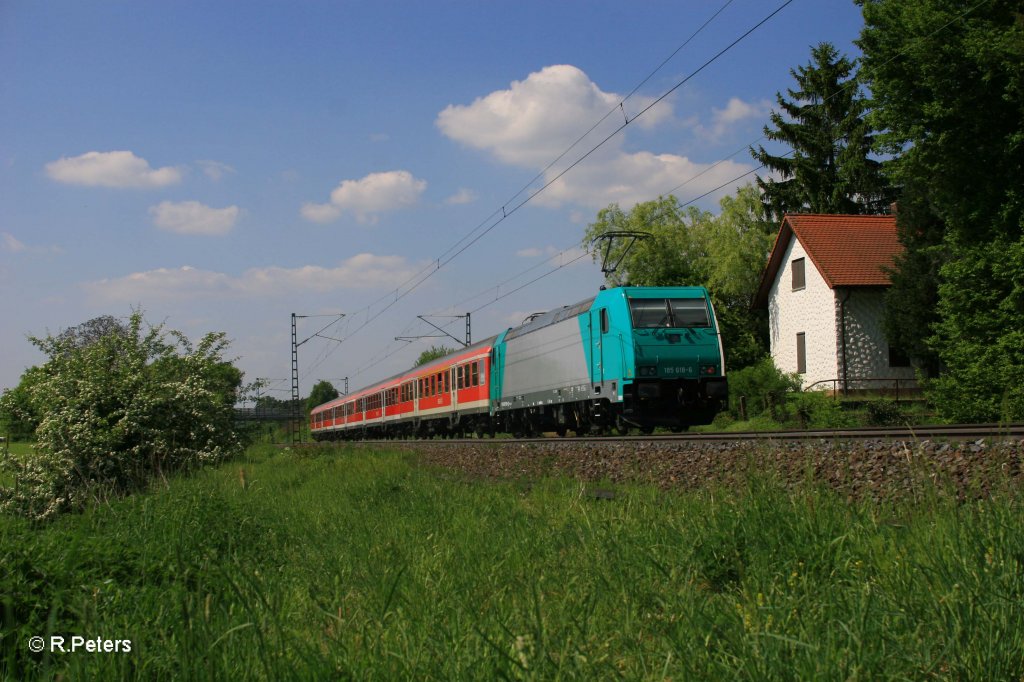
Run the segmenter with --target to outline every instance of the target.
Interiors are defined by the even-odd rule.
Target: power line
[[[514,289],[497,296],[493,299],[473,309],[469,313],[476,313],[521,290],[575,263],[584,257],[590,255],[588,251],[584,251],[567,262],[563,263]],[[352,376],[357,376],[386,360],[408,347],[406,344],[390,352],[386,350],[384,355],[371,359],[357,370]],[[570,247],[543,262],[546,262],[569,251]],[[532,266],[527,272],[536,268],[538,266]],[[444,327],[449,326],[455,322],[453,321]],[[480,297],[479,294],[472,298]]]
[[[626,117],[622,105],[632,95],[725,9],[733,0],[729,0],[667,59],[639,84],[631,92],[616,108],[623,110],[625,121],[621,125],[538,189],[510,209],[505,205],[500,208],[501,218],[496,210],[434,261],[422,268],[395,289],[382,296],[365,308],[367,319],[339,341],[347,341],[416,289],[443,267],[463,253],[520,209],[585,160],[619,133],[630,123],[639,118],[721,57],[791,4],[794,0],[786,0],[774,10],[657,98],[631,118]],[[541,177],[604,120],[609,116],[610,112],[564,151],[521,190],[511,197],[511,201],[523,193],[537,178]],[[371,307],[387,299],[392,299],[383,308],[371,315]],[[333,354],[335,348],[328,351],[308,372],[312,371]],[[467,243],[460,248],[456,248],[468,239]]]
[[[756,144],[766,139],[766,135],[761,135],[731,154],[723,158],[664,193],[660,196],[671,195],[679,189],[714,169],[743,151],[750,149]],[[751,174],[765,167],[761,165],[734,178],[680,205],[680,208],[686,207]],[[931,38],[952,24],[968,15],[987,2],[989,0],[981,0],[974,5],[922,37],[926,39]],[[839,96],[848,88],[861,86],[856,78],[852,78],[835,92],[814,106],[823,106],[833,98]],[[883,67],[898,58],[910,49],[908,46],[880,64]],[[797,151],[792,149],[779,157],[783,158],[792,155]],[[658,219],[661,215],[654,215],[650,220]]]
[[[667,91],[642,110],[631,119],[626,118],[625,122],[612,133],[539,189],[531,194],[524,200],[509,210],[507,204],[519,196],[592,132],[617,109],[622,109],[622,104],[631,96],[683,47],[688,43],[692,36],[620,102],[549,164],[522,189],[511,197],[510,201],[500,208],[501,218],[496,210],[465,236],[459,240],[426,268],[422,269],[393,292],[396,296],[395,302],[412,291],[439,269],[453,260],[505,220],[517,210],[530,201],[571,170],[618,133],[631,122],[651,109],[727,52],[790,4],[793,0],[787,0],[775,10]],[[689,178],[667,192],[672,193],[709,172],[765,138],[762,136]],[[681,204],[680,207],[686,207],[764,168],[763,165],[747,171]],[[574,263],[587,254],[585,252],[568,263],[544,274],[502,295],[472,311],[476,312],[540,280],[567,265]],[[983,5],[988,0],[982,0],[925,36],[929,38]],[[403,294],[398,292],[424,272],[428,273]],[[377,364],[397,352],[397,349],[365,367],[359,373]],[[730,0],[698,30],[698,33],[730,4]],[[348,338],[356,333],[381,314],[383,310],[350,334]],[[468,239],[472,240],[445,260],[447,255]],[[474,238],[473,235],[493,220],[495,222]],[[843,87],[854,87],[858,83],[854,80]],[[902,51],[888,60],[883,65],[902,55]],[[796,150],[791,150],[782,156],[790,156]],[[383,300],[392,294],[390,293],[377,301]],[[842,89],[831,96],[836,97]],[[478,297],[483,294],[479,294],[469,299]],[[537,267],[533,266],[527,272]]]
[[[347,340],[363,329],[398,302],[414,291],[440,269],[451,262],[512,215],[581,163],[620,132],[631,122],[637,119],[734,47],[794,1],[786,0],[772,12],[717,53],[634,116],[628,119],[614,131],[578,158],[564,170],[510,209],[505,204],[500,210],[495,210],[476,227],[431,263],[409,278],[395,289],[380,297],[366,308],[367,319],[341,341]],[[707,21],[674,52],[673,56],[695,36],[699,33],[730,4],[730,0]],[[371,307],[387,299],[393,299],[375,314],[369,315]],[[548,169],[579,143],[578,139],[548,166]],[[642,81],[641,85],[651,78],[668,60],[664,61],[654,72]],[[518,197],[525,190],[519,190],[511,199]],[[468,243],[460,248],[456,248],[468,239]],[[472,235],[491,223],[476,236]],[[590,130],[579,139],[586,137]],[[546,170],[533,179],[543,175]],[[630,95],[638,89],[639,84]],[[616,108],[621,108],[621,103]]]
[[[639,83],[621,100],[572,143],[560,154],[539,172],[523,187],[504,203],[502,210],[542,177],[583,140],[588,136],[610,116],[619,110],[624,111],[624,104],[645,84],[724,11],[734,0],[727,0],[723,5]],[[457,245],[470,236],[472,232],[458,242],[449,251],[453,250]],[[485,223],[497,214],[497,210],[483,222]],[[441,257],[443,258],[449,252],[445,252]],[[478,226],[473,232],[482,227]]]

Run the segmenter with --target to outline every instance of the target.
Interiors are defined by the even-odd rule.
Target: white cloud
[[[237,173],[235,169],[229,165],[221,162],[210,160],[200,160],[196,162],[208,178],[215,182],[219,182],[225,175]]]
[[[3,250],[15,253],[21,252],[26,250],[27,246],[22,242],[9,233],[5,232],[0,233],[2,238]]]
[[[300,212],[307,219],[314,222],[324,223],[336,220],[344,212],[351,212],[360,223],[372,224],[377,222],[379,213],[411,207],[416,204],[427,185],[426,181],[415,178],[412,174],[404,170],[370,173],[359,180],[344,180],[331,192],[329,204],[304,203]]]
[[[146,160],[136,156],[130,151],[97,152],[91,151],[76,157],[64,157],[45,165],[47,176],[58,182],[69,184],[118,188],[148,188],[168,186],[180,182],[182,177],[182,170],[170,166],[157,169],[152,169]]]
[[[331,204],[317,204],[308,202],[303,204],[300,210],[301,215],[309,221],[323,224],[332,222],[339,218],[342,212],[340,208]]]
[[[725,109],[713,108],[711,125],[707,127],[698,124],[694,127],[697,134],[708,138],[712,141],[718,141],[740,124],[753,119],[759,119],[765,122],[771,110],[771,103],[766,100],[752,103],[746,102],[736,97],[731,97]]]
[[[536,258],[542,256],[546,259],[542,262],[547,264],[552,267],[562,267],[576,264],[589,254],[583,247],[579,246],[568,247],[561,250],[553,246],[549,245],[542,248],[536,247],[524,249],[515,254],[521,257]]]
[[[446,136],[474,148],[490,151],[502,162],[529,167],[543,167],[579,138],[581,132],[617,107],[622,97],[616,94],[604,92],[579,69],[570,65],[554,65],[530,74],[525,80],[513,82],[507,90],[499,90],[477,99],[470,105],[448,105],[437,117],[436,124]],[[669,103],[661,103],[638,120],[638,125],[652,126],[672,115]],[[616,112],[605,120],[604,125],[592,133],[593,140],[600,140],[622,123],[622,115]],[[627,110],[631,115],[650,104],[651,99],[633,98]]]
[[[161,229],[181,234],[206,235],[210,236],[227,234],[234,226],[240,214],[239,208],[233,205],[220,209],[210,207],[195,201],[175,202],[165,201],[149,208],[149,212],[153,217],[154,224]]]
[[[545,251],[543,249],[536,247],[532,247],[528,248],[517,251],[515,255],[519,257],[530,258],[535,258],[539,256],[544,255]]]
[[[477,200],[477,194],[466,188],[460,188],[456,193],[446,199],[444,203],[451,205],[462,205],[471,203]]]
[[[543,183],[553,183],[535,199],[537,204],[556,208],[566,204],[596,209],[615,202],[625,207],[654,198],[686,183],[686,196],[701,195],[752,168],[741,163],[699,164],[680,154],[625,151],[622,133],[610,138],[583,163],[557,180],[553,180],[563,169],[623,124],[623,113],[615,111],[561,161],[561,165],[546,167],[590,126],[617,107],[622,97],[602,91],[584,72],[573,66],[561,65],[545,68],[511,84],[508,89],[493,92],[465,106],[451,105],[439,113],[435,124],[448,138],[490,153],[504,163],[544,170]],[[722,127],[753,115],[755,107],[736,100],[715,115]],[[663,101],[630,125],[655,126],[674,116],[670,105]],[[654,99],[631,98],[625,114],[632,117]]]
[[[623,207],[630,207],[639,202],[651,200],[670,191],[681,197],[699,196],[720,186],[750,170],[751,166],[731,161],[722,161],[718,165],[697,163],[680,155],[640,152],[632,154],[612,155],[596,163],[580,166],[556,181],[535,199],[539,205],[557,207],[567,203],[581,204],[594,208],[602,208],[614,202]],[[734,191],[727,185],[719,192],[726,193]]]
[[[10,233],[6,232],[0,232],[0,251],[5,251],[11,253],[40,254],[60,254],[64,252],[59,246],[44,246],[27,244],[23,242]]]
[[[131,274],[123,277],[87,283],[85,287],[93,296],[106,301],[145,302],[153,300],[185,300],[198,298],[291,295],[312,293],[321,294],[341,289],[362,289],[385,288],[410,278],[417,270],[401,256],[380,256],[364,252],[345,260],[332,268],[312,265],[290,268],[274,266],[250,269],[237,276],[185,266],[178,268],[163,268]]]

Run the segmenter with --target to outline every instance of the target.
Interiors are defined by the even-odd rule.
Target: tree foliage
[[[454,352],[454,349],[441,345],[443,346],[432,346],[428,349],[422,352],[414,364],[414,367],[418,367],[434,360],[445,356]]]
[[[31,339],[49,357],[25,388],[28,404],[38,417],[36,455],[23,459],[8,457],[0,462],[15,478],[15,487],[0,490],[0,508],[43,520],[63,511],[81,509],[89,499],[138,490],[156,477],[219,461],[238,452],[241,444],[234,427],[234,404],[242,373],[222,358],[228,344],[223,333],[209,333],[195,345],[179,332],[144,326],[141,312],[135,312],[124,327],[91,337],[85,344],[77,334]]]
[[[943,376],[935,384],[939,410],[952,419],[1024,418],[1019,392],[1023,358],[1013,348],[1024,328],[1020,253],[1024,247],[1024,33],[1024,15],[1018,0],[993,0],[968,7],[955,0],[923,0],[911,3],[894,0],[860,0],[866,24],[858,43],[864,54],[862,74],[873,95],[873,116],[882,150],[894,155],[886,170],[901,191],[897,223],[906,254],[898,263],[887,303],[890,338],[924,340],[943,368]]]
[[[788,155],[771,155],[762,145],[750,151],[757,161],[781,176],[781,180],[758,178],[766,210],[777,224],[786,213],[806,212],[832,214],[880,213],[888,206],[891,194],[886,188],[879,162],[871,157],[875,137],[865,115],[866,104],[854,74],[855,63],[839,53],[832,44],[822,43],[812,49],[812,62],[790,71],[797,84],[796,89],[787,89],[789,100],[778,93],[776,98],[781,111],[772,112],[769,126],[765,126],[764,134],[769,140],[785,143],[793,151]]]
[[[332,383],[326,380],[322,380],[314,385],[307,399],[306,404],[307,411],[310,411],[317,406],[339,397],[339,393]]]
[[[40,417],[32,400],[33,386],[45,375],[40,367],[31,367],[23,373],[18,386],[11,389],[6,389],[0,397],[0,431],[5,436],[17,440],[25,440],[33,437],[40,421]]]
[[[588,246],[603,233],[618,231],[646,232],[650,237],[630,245],[627,240],[615,239],[607,250],[609,262],[620,262],[619,268],[605,277],[610,286],[632,285],[637,286],[673,286],[705,282],[708,278],[702,240],[705,225],[712,219],[712,215],[693,206],[682,209],[674,195],[636,204],[630,211],[624,211],[616,203],[600,210],[595,221],[588,226],[583,243]],[[594,255],[596,261],[601,256],[595,248]]]
[[[629,230],[649,233],[651,237],[631,245],[620,239],[614,240],[608,252],[610,261],[622,260],[619,269],[607,276],[609,285],[660,286],[701,285],[709,289],[716,311],[729,365],[736,368],[751,364],[767,352],[767,320],[763,312],[750,310],[750,305],[772,244],[774,229],[762,219],[759,193],[755,187],[748,185],[721,200],[719,216],[691,207],[683,209],[673,195],[638,204],[628,212],[613,204],[599,212],[596,221],[588,226],[583,243],[589,244],[606,232]],[[603,256],[595,251],[595,260]]]
[[[87,347],[111,335],[126,335],[130,333],[129,326],[119,319],[109,315],[103,315],[89,320],[76,326],[64,330],[57,336],[57,340],[61,345],[73,350]]]
[[[934,329],[933,342],[938,347],[946,369],[932,384],[932,398],[945,417],[957,422],[1024,421],[1024,240],[999,238],[991,243],[962,246],[943,267],[943,281],[939,288],[939,319]]]

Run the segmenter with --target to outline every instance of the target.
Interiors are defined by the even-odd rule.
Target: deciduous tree
[[[306,402],[307,411],[311,411],[315,407],[338,397],[339,393],[332,383],[326,380],[322,380],[314,385]]]
[[[934,384],[941,411],[952,418],[979,420],[1024,418],[1024,398],[1020,391],[1024,359],[1019,351],[1024,321],[1024,189],[1024,15],[1019,0],[995,0],[967,4],[954,0],[860,0],[866,24],[858,42],[864,54],[861,74],[872,93],[874,118],[884,150],[894,155],[886,170],[901,190],[898,226],[907,255],[899,262],[888,304],[888,327],[896,338],[924,338],[943,366],[943,375]]]
[[[28,401],[38,418],[36,455],[27,459],[7,458],[1,464],[15,476],[15,487],[0,489],[0,508],[43,520],[63,511],[80,509],[91,499],[140,489],[156,477],[219,461],[238,452],[242,444],[235,429],[233,405],[242,374],[222,358],[228,344],[224,333],[208,333],[195,345],[180,333],[144,326],[141,312],[135,312],[124,326],[96,336],[83,345],[75,334],[31,339],[49,357],[27,388]]]
[[[683,209],[672,196],[638,204],[627,212],[615,205],[603,209],[586,231],[585,244],[590,244],[601,235],[614,231],[646,232],[651,236],[630,246],[628,240],[614,239],[608,252],[608,260],[622,264],[606,277],[609,285],[660,286],[707,286],[716,310],[729,367],[738,368],[754,363],[767,352],[768,345],[766,316],[749,308],[774,238],[774,227],[762,219],[759,191],[750,184],[720,201],[720,214],[716,216],[691,206]],[[605,257],[595,247],[594,260]]]
[[[435,359],[439,358],[454,352],[454,350],[443,345],[441,346],[434,346],[422,352],[414,364],[414,368],[428,363]]]

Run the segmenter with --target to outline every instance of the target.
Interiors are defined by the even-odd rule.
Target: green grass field
[[[670,494],[647,488],[615,488],[614,498],[597,497],[575,480],[547,480],[536,483],[465,481],[451,473],[425,470],[403,455],[350,448],[293,452],[264,447],[251,450],[247,458],[38,528],[20,520],[0,517],[0,591],[3,619],[0,671],[9,678],[116,679],[606,679],[1020,679],[1024,671],[1024,520],[1018,500],[1006,497],[959,506],[938,494],[911,507],[850,504],[834,494],[812,488],[790,494],[764,480],[742,489]],[[27,638],[54,635],[131,640],[131,653],[30,654]]]
[[[18,458],[30,456],[33,452],[33,444],[22,442],[0,443],[0,456],[6,453]],[[0,487],[12,485],[15,482],[8,472],[0,469]]]

